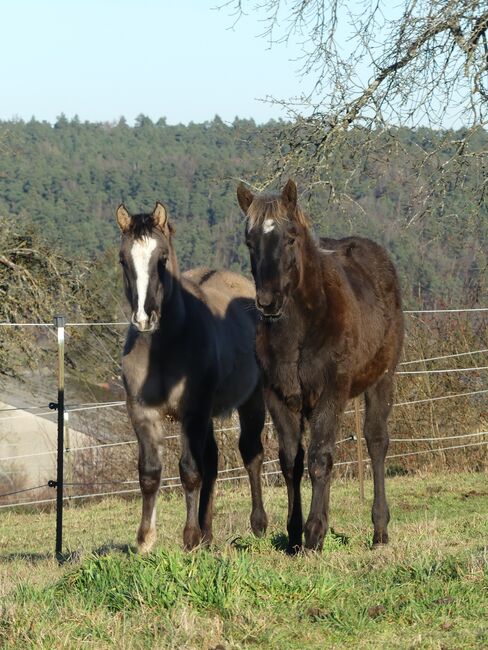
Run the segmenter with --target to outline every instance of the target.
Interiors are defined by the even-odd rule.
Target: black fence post
[[[57,491],[56,506],[56,543],[55,550],[57,559],[61,559],[62,553],[63,495],[64,459],[64,417],[65,413],[64,396],[64,349],[65,321],[64,316],[54,316],[54,324],[57,329],[58,353],[58,396],[57,409],[58,413],[57,424],[57,472],[56,487]]]

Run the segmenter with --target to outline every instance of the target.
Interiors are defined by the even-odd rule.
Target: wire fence
[[[465,448],[487,446],[488,441],[479,442],[460,445],[444,446],[437,448],[387,455],[386,460],[436,453]],[[131,494],[140,492],[139,488],[124,490],[117,490],[84,494],[63,496],[63,501],[75,501],[83,499]],[[93,487],[99,485],[132,485],[138,483],[138,479],[123,481],[107,481],[84,483],[78,482],[64,483],[64,487]],[[248,478],[247,473],[236,476],[228,476],[222,477],[222,474],[246,470],[244,466],[219,470],[217,482],[239,481]],[[0,505],[0,509],[55,503],[55,498],[22,502],[17,502]],[[163,477],[159,490],[181,488],[179,476]],[[51,487],[48,482],[37,486],[15,491],[2,496],[8,496]],[[357,460],[335,462],[334,467],[358,464]],[[281,474],[281,470],[262,472],[261,476],[264,478]],[[453,437],[461,438],[482,435],[488,435],[488,431]],[[267,460],[264,464],[279,463],[279,459]],[[370,464],[370,459],[364,459],[365,466]],[[444,439],[452,439],[452,436]]]
[[[470,391],[415,400],[395,403],[392,407],[407,406],[429,403],[453,398],[466,397],[488,393],[488,388],[475,391]],[[118,447],[137,444],[136,440],[124,441],[106,443],[101,443],[72,447],[65,447],[63,452],[68,453],[98,449]],[[56,449],[28,454],[20,454],[0,457],[0,462],[17,460],[52,455],[56,455]],[[82,410],[91,410],[100,408],[102,403],[94,403],[91,405],[86,405],[81,409],[74,408],[67,410],[68,414]],[[219,427],[214,429],[215,433],[235,431],[240,431],[240,426]],[[390,442],[429,440],[436,440],[439,438],[420,438],[400,439],[390,438]],[[125,402],[109,402],[103,405],[109,407],[114,407],[125,406]],[[162,440],[178,439],[180,434],[162,436]],[[274,426],[272,421],[266,421],[264,427]],[[346,410],[344,415],[354,414],[355,410]],[[340,442],[353,440],[353,438],[349,437]],[[51,411],[46,414],[51,415],[56,414]],[[41,413],[33,415],[40,417]],[[464,434],[468,436],[476,434]],[[453,438],[464,436],[452,436]],[[6,420],[13,419],[14,416]]]
[[[47,505],[53,504],[61,498],[62,502],[76,502],[88,499],[139,494],[138,479],[116,480],[106,480],[100,477],[100,480],[78,480],[64,481],[60,493],[58,483],[54,480],[28,487],[10,490],[0,495],[0,499],[8,499],[9,503],[0,503],[0,509]],[[447,454],[458,450],[479,449],[488,446],[488,430],[465,433],[410,437],[391,437],[390,443],[400,446],[400,452],[387,455],[386,461],[434,454]],[[454,374],[482,376],[488,365],[473,365],[475,357],[488,354],[488,347],[403,360],[396,374],[399,378],[419,375],[430,376]],[[0,422],[11,422],[21,418],[47,418],[58,415],[50,403],[48,411],[45,404],[8,406],[0,409]],[[393,407],[405,407],[478,396],[488,393],[488,387],[475,390],[468,390],[396,402]],[[137,440],[115,441],[73,446],[62,445],[62,455],[93,451],[101,451],[137,445]],[[123,400],[72,403],[66,405],[66,415],[88,413],[102,409],[117,409],[126,407]],[[415,316],[484,313],[488,312],[488,307],[472,308],[417,310],[405,310],[405,314]],[[248,478],[243,465],[222,468],[216,477],[219,483],[235,482]],[[0,463],[12,462],[57,455],[59,450],[46,450],[32,453],[12,454],[0,457]],[[263,479],[281,476],[278,457],[264,461]],[[126,321],[107,322],[78,322],[66,323],[65,328],[76,327],[128,326]],[[434,362],[469,357],[472,363],[464,363],[463,367],[433,368],[425,366]],[[162,478],[160,490],[177,489],[181,487],[179,476],[170,475]],[[53,323],[0,323],[0,327],[39,327],[54,328]],[[338,468],[358,465],[358,458],[336,462],[333,466]],[[26,500],[21,498],[12,502],[11,498],[37,491],[41,498]],[[239,430],[239,426],[220,426],[214,432],[223,434]],[[337,445],[346,446],[350,442],[357,442],[357,436],[353,434],[337,441]],[[430,445],[428,449],[405,449],[405,445],[415,445],[419,444]],[[58,489],[57,497],[45,498],[45,490]],[[163,442],[180,438],[179,434],[163,436]],[[82,488],[89,492],[73,494],[69,492]],[[117,489],[103,491],[96,488],[111,486]],[[425,367],[409,370],[404,367],[421,365]],[[370,460],[365,457],[363,464],[369,467]],[[356,410],[346,410],[346,415],[355,414]],[[269,429],[273,423],[268,421],[264,425]],[[453,445],[446,445],[446,441],[454,441]]]

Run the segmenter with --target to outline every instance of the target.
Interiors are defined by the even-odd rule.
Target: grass
[[[327,536],[324,552],[289,558],[282,552],[287,498],[283,487],[265,489],[270,528],[265,538],[257,540],[248,531],[249,500],[246,488],[219,487],[215,525],[216,544],[211,550],[181,551],[184,499],[177,493],[161,498],[159,506],[159,540],[155,553],[143,558],[130,551],[139,517],[140,500],[126,501],[110,498],[99,503],[65,510],[65,542],[74,559],[60,566],[51,557],[54,540],[54,513],[0,512],[0,648],[195,648],[202,649],[259,648],[434,648],[439,649],[480,648],[488,646],[488,493],[485,474],[452,474],[448,476],[396,477],[387,481],[392,515],[389,547],[371,550],[369,512],[372,485],[368,483],[366,504],[359,503],[356,482],[335,482],[332,490],[331,521],[334,532]],[[308,484],[304,495],[310,499]]]

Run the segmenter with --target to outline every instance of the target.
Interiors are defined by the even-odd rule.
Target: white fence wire
[[[386,455],[386,460],[450,451],[450,450],[461,449],[484,446],[488,445],[488,441],[483,441],[461,445],[445,446],[442,447],[390,455]],[[98,492],[86,494],[68,495],[63,497],[63,501],[73,501],[98,497],[109,497],[141,492],[139,488],[124,490],[117,490],[106,492]],[[4,504],[0,505],[0,509],[13,508],[35,505],[39,505],[56,502],[55,498],[44,499]],[[246,474],[222,477],[221,474],[225,472],[238,471],[243,471],[245,467],[238,467],[220,471],[216,482],[225,482],[241,480],[248,478]],[[171,481],[174,483],[160,485],[160,490],[180,488],[182,486],[173,481],[179,481],[179,477],[167,477],[160,480]],[[343,461],[334,464],[334,467],[344,466],[358,464],[357,460]],[[281,470],[275,470],[267,472],[263,472],[261,477],[267,477],[281,474]],[[138,482],[136,479],[131,481],[115,482],[119,484],[133,484]],[[24,491],[46,488],[47,484],[33,488],[29,488]],[[278,458],[265,462],[272,463],[279,462]],[[365,466],[370,463],[370,459],[364,459]],[[97,485],[96,482],[82,485],[93,486]],[[488,432],[479,432],[486,435]],[[65,484],[68,488],[71,484]],[[103,482],[98,484],[107,484]]]
[[[466,434],[419,438],[391,438],[389,442],[402,444],[409,443],[438,443],[443,441],[478,437],[488,435],[488,431],[479,431]],[[406,452],[388,455],[386,460],[488,445],[488,441],[475,442]],[[0,408],[0,412],[15,411],[28,411],[13,415],[1,416],[0,421],[10,421],[20,418],[37,416],[42,417],[56,415],[56,411],[37,412],[42,406]],[[450,368],[397,371],[397,375],[442,374],[447,373],[474,372],[488,369],[488,366],[470,366],[463,368]],[[403,366],[487,353],[488,349],[480,349],[427,358],[403,361],[398,365]],[[406,406],[487,393],[488,389],[477,390],[397,403],[393,406]],[[106,408],[117,408],[125,405],[125,401],[113,401],[77,404],[67,409],[68,414]],[[63,496],[63,501],[73,501],[98,497],[122,495],[139,492],[139,488]],[[404,310],[406,315],[488,312],[488,307],[476,308],[418,310]],[[64,448],[66,453],[88,450],[110,448],[137,444],[135,440],[110,443],[105,443],[68,448]],[[221,476],[235,472],[243,472],[243,466],[221,470],[218,474],[217,482],[235,481],[247,478],[247,474],[235,476]],[[66,327],[115,326],[128,326],[128,322],[118,321],[116,322],[80,322],[66,323]],[[56,498],[43,499],[1,504],[0,509],[51,503],[55,502]],[[55,449],[31,454],[24,454],[0,458],[0,462],[56,454]],[[66,484],[66,487],[80,485],[91,487],[98,485],[111,484],[127,485],[137,483],[137,479],[128,481],[76,483]],[[1,322],[0,327],[54,327],[53,323],[15,323]],[[178,487],[179,476],[162,478],[161,490]],[[49,487],[46,484],[15,491],[1,497],[42,489]],[[215,432],[223,432],[239,430],[237,426],[217,428]],[[357,460],[336,462],[335,467],[357,464]],[[261,476],[266,477],[280,474],[282,470],[265,471]],[[264,465],[278,463],[278,459],[266,460]],[[337,442],[340,443],[355,439],[354,435]],[[179,435],[165,436],[165,440],[179,438]],[[272,422],[266,422],[264,426],[271,426]],[[368,464],[370,459],[365,459],[363,463]],[[347,414],[354,413],[351,409]]]

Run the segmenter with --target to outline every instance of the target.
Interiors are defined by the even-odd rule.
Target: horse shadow
[[[279,532],[273,534],[271,538],[271,544],[274,549],[278,551],[290,554],[288,543],[288,535],[283,532]],[[328,534],[332,539],[340,544],[345,546],[350,543],[350,537],[344,533],[337,532],[332,527],[328,533]]]
[[[82,550],[71,550],[61,553],[49,552],[41,553],[17,552],[4,555],[0,555],[0,564],[21,561],[35,565],[39,563],[54,559],[61,565],[68,564],[74,564],[81,561],[84,554]],[[137,549],[134,545],[113,543],[107,543],[92,550],[90,554],[94,556],[106,556],[112,553],[117,552],[126,555],[136,554]]]

